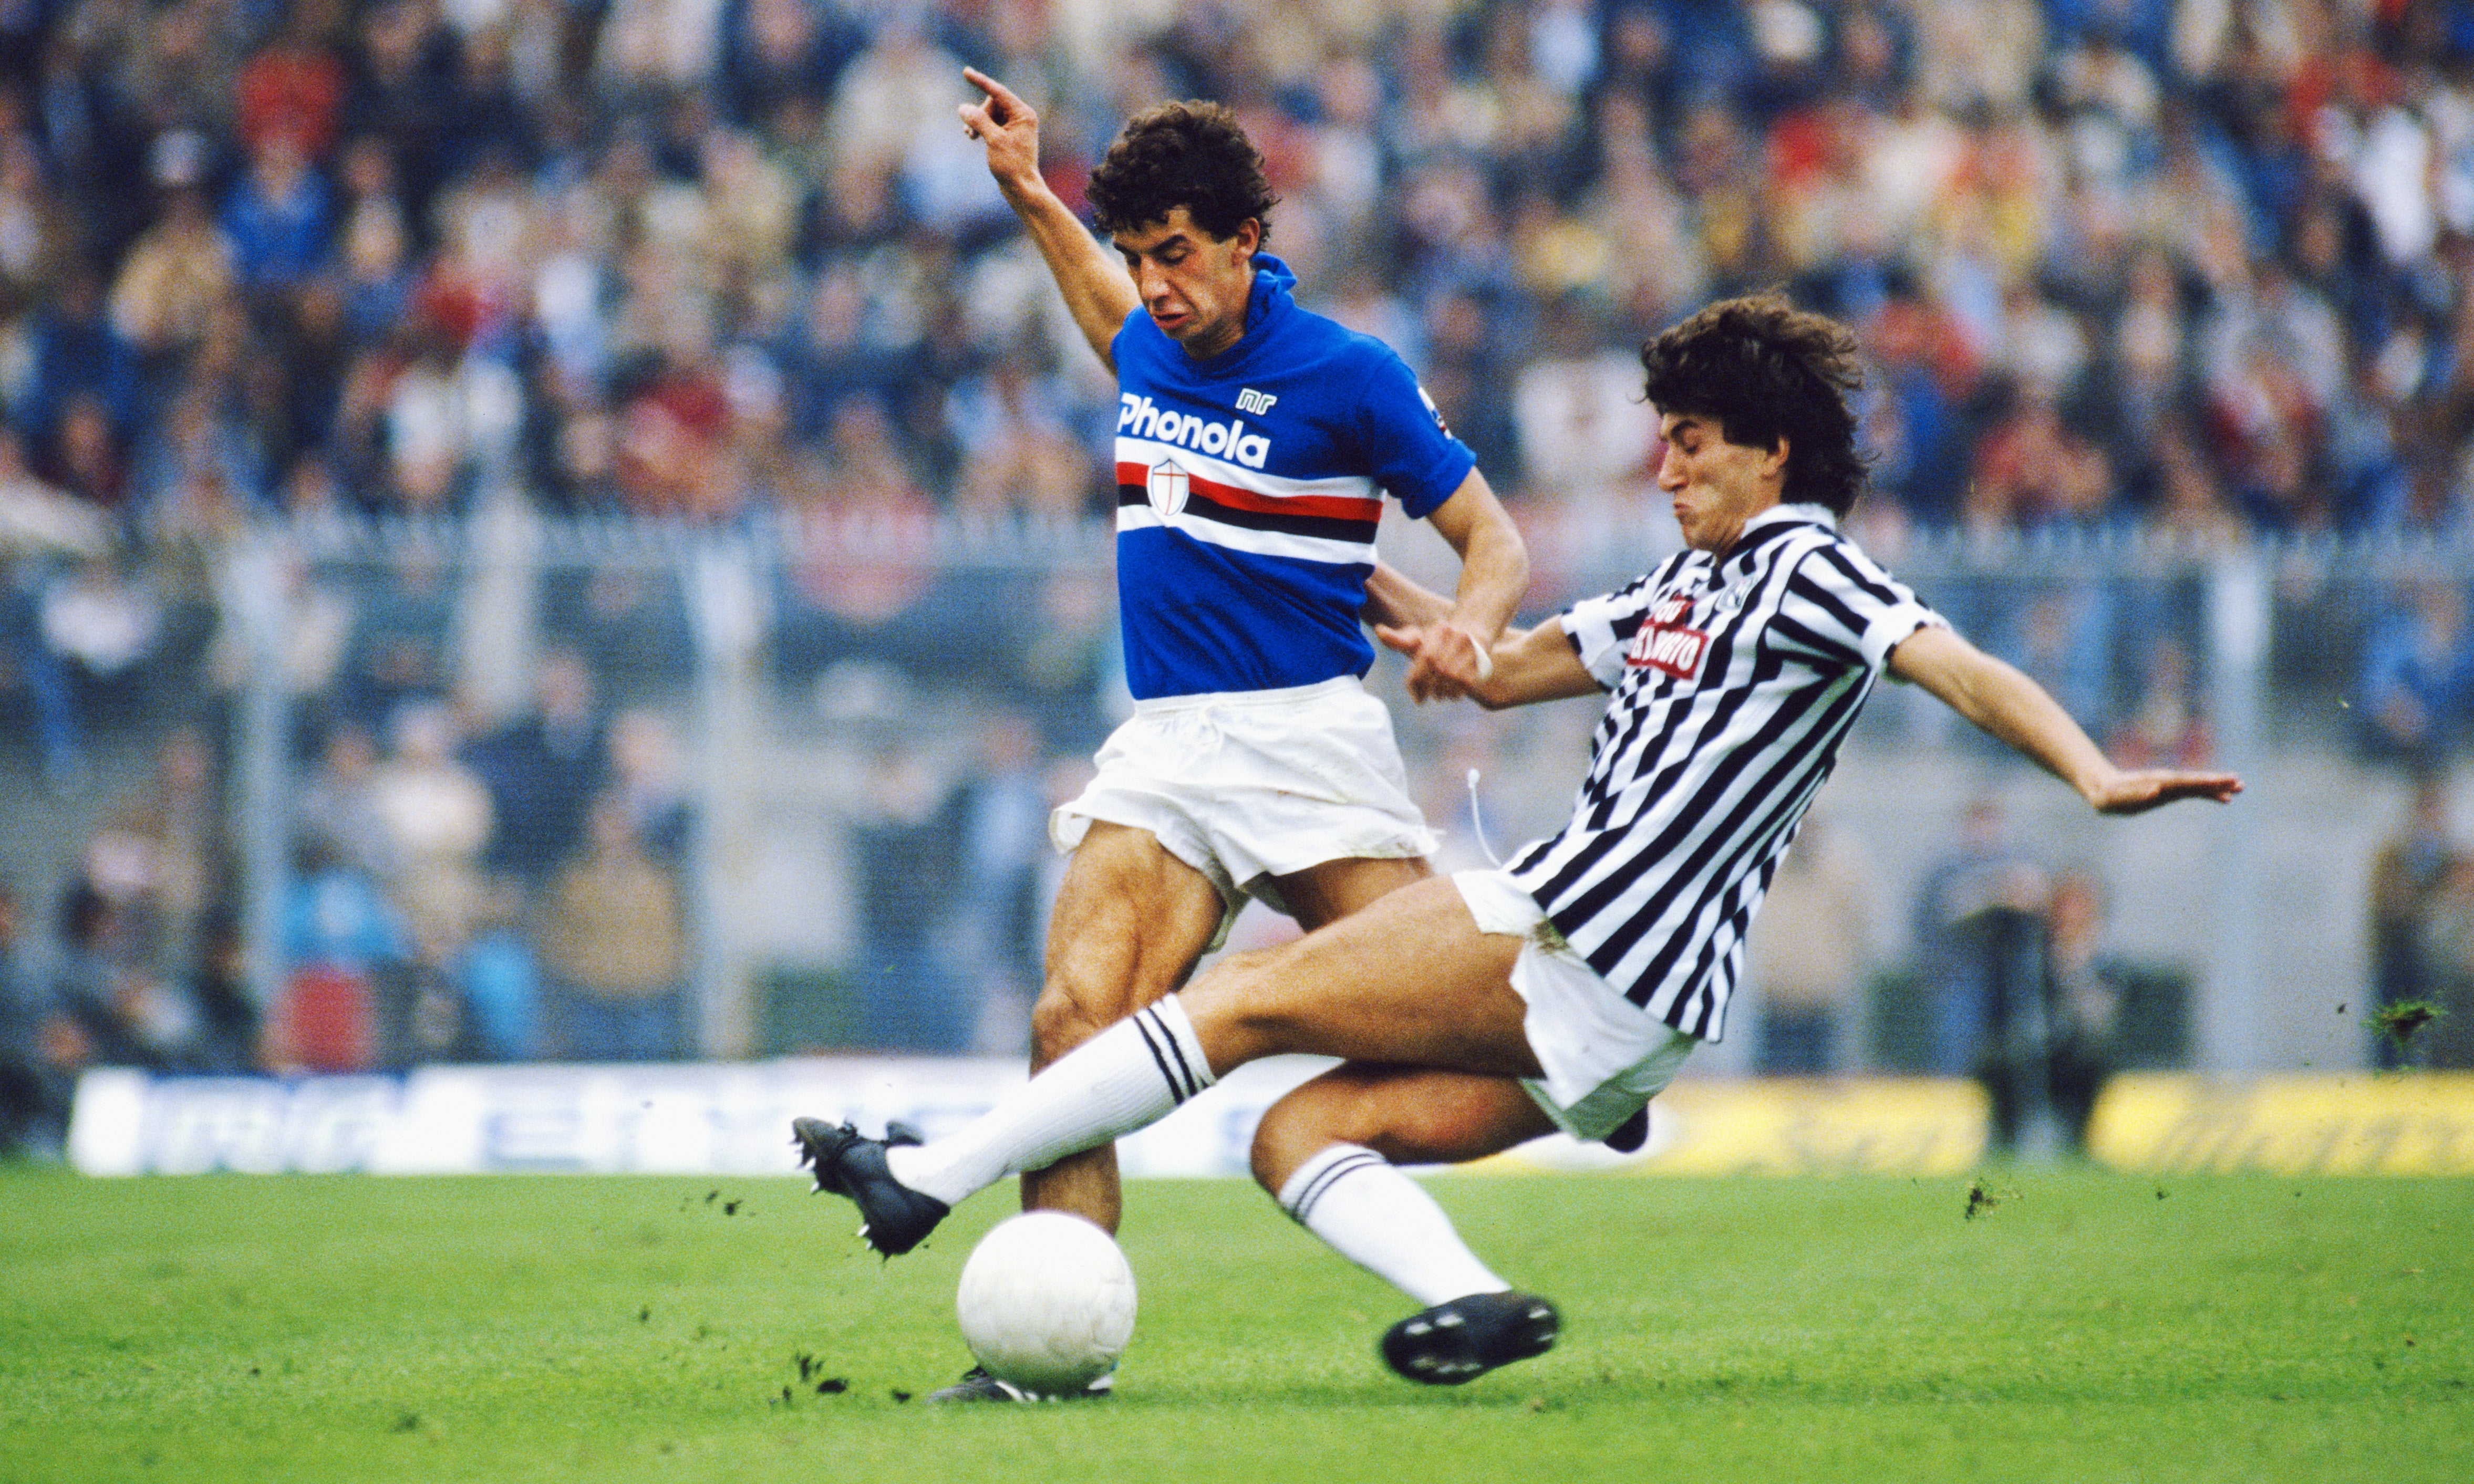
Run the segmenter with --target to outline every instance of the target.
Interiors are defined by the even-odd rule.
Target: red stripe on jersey
[[[1381,499],[1328,496],[1275,496],[1212,481],[1188,470],[1189,490],[1222,506],[1273,515],[1294,515],[1378,523],[1383,510]],[[1120,486],[1148,487],[1150,466],[1135,462],[1119,462],[1116,474]]]

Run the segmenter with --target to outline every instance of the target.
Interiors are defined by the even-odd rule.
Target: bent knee
[[[1069,1052],[1137,1008],[1130,994],[1052,980],[1037,997],[1031,1015],[1034,1062],[1042,1065]]]
[[[1382,1120],[1348,1069],[1339,1069],[1302,1084],[1273,1104],[1259,1120],[1249,1150],[1249,1161],[1256,1182],[1276,1199],[1293,1172],[1316,1154],[1335,1143],[1360,1144],[1382,1153]]]

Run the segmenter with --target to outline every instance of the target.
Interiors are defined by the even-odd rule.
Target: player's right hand
[[[1009,192],[1038,183],[1038,118],[1035,110],[1005,85],[974,68],[965,67],[963,77],[985,95],[982,102],[961,104],[957,110],[967,134],[985,145],[990,174]]]
[[[1373,629],[1380,642],[1412,660],[1404,684],[1414,701],[1420,703],[1476,697],[1478,686],[1490,677],[1494,667],[1481,641],[1467,630],[1446,620],[1396,627],[1377,623]]]

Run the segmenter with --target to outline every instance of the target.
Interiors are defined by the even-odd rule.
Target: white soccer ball
[[[1130,1341],[1136,1311],[1136,1289],[1130,1267],[1110,1235],[1084,1218],[1055,1211],[1031,1211],[1010,1218],[991,1229],[976,1247],[960,1273],[956,1305],[960,1328],[969,1350],[991,1375],[1031,1392],[1054,1395],[1079,1390],[1108,1372]]]

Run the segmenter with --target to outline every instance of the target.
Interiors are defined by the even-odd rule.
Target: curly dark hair
[[[1782,294],[1772,291],[1714,303],[1651,339],[1641,350],[1646,396],[1661,414],[1685,414],[1713,420],[1726,442],[1767,450],[1785,437],[1789,451],[1783,499],[1820,504],[1844,517],[1866,484],[1866,456],[1856,447],[1856,419],[1848,398],[1863,382],[1856,343],[1848,328],[1825,316],[1796,309]]]
[[[1174,207],[1184,206],[1197,225],[1216,238],[1225,240],[1249,218],[1256,220],[1268,241],[1271,208],[1278,200],[1267,184],[1263,158],[1228,108],[1209,101],[1168,102],[1144,110],[1128,122],[1089,179],[1088,193],[1099,231],[1105,237],[1165,222]]]

